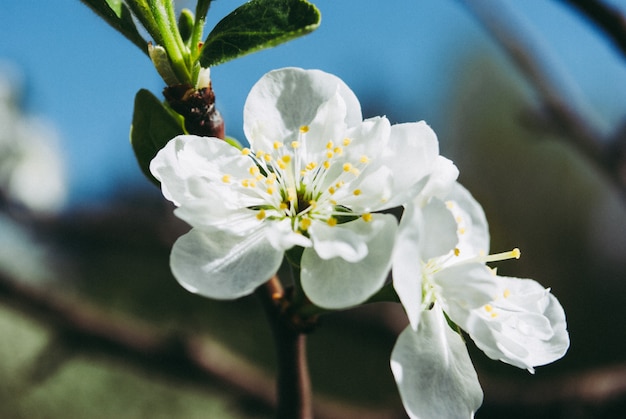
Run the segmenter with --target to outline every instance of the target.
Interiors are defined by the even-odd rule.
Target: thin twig
[[[588,18],[604,32],[622,54],[623,58],[626,58],[626,17],[618,9],[598,0],[561,0],[578,10]]]

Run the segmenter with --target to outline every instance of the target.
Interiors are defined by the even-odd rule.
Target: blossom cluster
[[[409,325],[399,336],[391,356],[391,367],[407,412],[411,418],[471,417],[482,402],[482,391],[461,334],[461,328],[488,357],[529,370],[561,358],[569,346],[564,311],[551,292],[532,280],[499,276],[486,263],[519,256],[519,249],[490,256],[488,226],[481,206],[456,180],[459,172],[451,161],[439,155],[438,138],[425,122],[392,125],[385,116],[363,119],[358,99],[342,80],[323,71],[286,68],[267,73],[253,86],[244,107],[244,130],[250,147],[239,149],[219,139],[185,135],[172,139],[151,162],[151,172],[161,182],[163,195],[177,206],[175,214],[193,227],[175,242],[171,255],[171,268],[178,281],[191,292],[218,299],[232,299],[249,294],[275,274],[287,253],[298,248],[301,288],[312,305],[327,309],[342,309],[364,303],[384,287],[391,271],[394,288],[408,316]],[[404,208],[400,220],[386,210]]]

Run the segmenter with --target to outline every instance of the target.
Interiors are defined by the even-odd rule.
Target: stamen
[[[346,146],[348,146],[351,142],[352,140],[349,138],[345,138],[343,141],[343,145]]]
[[[343,169],[346,173],[347,172],[351,171],[353,167],[352,168],[352,164],[348,163],[346,163],[343,165]]]
[[[299,131],[303,134],[308,132],[309,130],[309,126],[305,125],[301,125],[303,126],[300,126]]]
[[[326,148],[330,150],[332,150],[334,148],[334,144],[333,141],[328,141],[327,145],[326,143]]]
[[[505,289],[503,293],[504,298],[508,298],[510,296],[511,292],[509,289]]]
[[[454,255],[458,257],[460,254],[460,250],[459,248],[455,248],[454,251]]]
[[[260,169],[256,166],[253,166],[249,168],[249,173],[254,176],[260,173]]]
[[[327,224],[332,227],[336,226],[337,225],[337,221],[336,219],[331,217],[327,220]]]
[[[372,220],[372,214],[370,213],[364,213],[362,216],[363,220],[366,222],[371,222]]]
[[[369,158],[365,155],[363,155],[362,157],[361,155],[360,162],[363,163],[364,163],[364,164],[369,162]]]
[[[359,189],[355,189],[353,192],[353,193],[355,196],[359,196],[361,194],[361,190]]]
[[[241,154],[245,156],[248,156],[251,152],[249,148],[244,148],[241,150]]]
[[[282,143],[278,141],[274,141],[273,146],[274,149],[276,150],[282,147],[283,145]]]
[[[265,210],[263,209],[262,209],[257,213],[256,218],[259,220],[263,220],[266,216]]]
[[[300,226],[302,230],[306,230],[310,227],[311,223],[311,220],[308,218],[302,218],[300,222]]]
[[[292,148],[296,149],[300,147],[300,143],[297,141],[292,141],[291,145],[292,147]]]
[[[226,183],[230,183],[231,179],[230,175],[226,174],[222,176],[222,182]]]
[[[510,259],[519,259],[521,255],[519,248],[515,248],[508,252],[504,252],[496,254],[488,255],[480,258],[481,261],[486,262],[492,262],[505,260]]]

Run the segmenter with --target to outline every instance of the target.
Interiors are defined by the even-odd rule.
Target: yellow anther
[[[306,175],[306,170],[301,170],[300,172],[300,176],[303,177]]]
[[[344,163],[343,168],[344,171],[347,172],[351,171],[353,168],[352,164],[348,163]]]
[[[280,209],[283,210],[287,210],[289,207],[287,203],[283,202],[281,202],[279,206]]]
[[[360,158],[360,162],[365,164],[369,162],[369,158],[365,155],[362,155]]]
[[[272,159],[270,155],[268,154],[264,154],[263,157],[265,161],[269,163]]]
[[[263,220],[266,216],[265,210],[263,209],[262,209],[257,213],[256,218],[259,220]]]
[[[285,170],[287,166],[285,162],[281,159],[279,160],[277,160],[277,164],[279,168]]]
[[[310,200],[308,203],[311,208],[314,209],[316,208],[317,204],[318,203],[314,200]]]
[[[369,222],[372,221],[372,214],[370,213],[364,213],[362,216],[362,217],[365,222]]]
[[[314,162],[311,162],[307,164],[306,167],[307,170],[312,170],[318,165]]]
[[[298,141],[292,141],[291,146],[295,149],[299,148],[300,144]]]
[[[267,193],[271,195],[274,193],[274,189],[270,187],[269,186],[266,190]]]
[[[360,172],[360,170],[356,168],[352,168],[350,171],[353,175],[358,176],[359,176]]]
[[[491,312],[493,311],[493,307],[489,304],[486,304],[484,307],[484,308],[487,312]]]
[[[334,145],[333,141],[328,141],[327,145],[326,143],[326,148],[330,150],[332,150],[334,146]]]
[[[457,224],[460,224],[463,220],[461,216],[457,216],[456,218],[455,216],[455,222],[456,220]]]
[[[256,157],[260,159],[261,159],[267,154],[264,151],[260,150],[256,152]]]
[[[244,187],[249,187],[249,180],[247,179],[245,179],[241,181],[241,185]]]
[[[230,183],[231,179],[230,175],[226,174],[222,176],[222,182],[226,183]]]
[[[498,314],[496,312],[492,312],[491,315],[492,319],[493,318],[497,317]]]
[[[459,256],[460,254],[460,250],[459,248],[455,248],[454,250],[454,254],[455,256]]]
[[[302,218],[300,222],[300,227],[302,230],[306,230],[310,227],[311,223],[311,220],[308,218]]]
[[[452,209],[454,206],[454,202],[452,201],[446,201],[445,203],[447,207],[447,208]]]
[[[264,177],[266,176],[261,175],[263,174],[258,174],[255,178],[256,181],[261,181],[266,178]]]
[[[355,189],[353,192],[353,194],[356,196],[358,196],[363,192],[359,189]]]
[[[336,189],[332,186],[328,188],[328,190],[331,195],[335,193]]]
[[[281,160],[285,163],[289,163],[291,160],[291,156],[289,155],[286,155],[282,156]]]
[[[336,219],[331,217],[327,220],[327,224],[332,227],[336,226],[337,225],[337,221]]]
[[[351,142],[352,140],[349,138],[344,138],[343,143],[344,146],[348,146]]]
[[[335,154],[341,155],[343,152],[343,148],[341,147],[335,147],[333,150]]]
[[[334,155],[333,151],[329,151],[331,150],[327,151],[326,156],[329,159],[333,157]]]
[[[248,182],[249,187],[253,188],[256,187],[256,181],[253,179],[249,179]]]
[[[260,173],[260,171],[258,167],[257,166],[253,166],[249,168],[249,172],[251,175],[255,175]]]
[[[513,257],[516,259],[519,259],[521,256],[521,252],[519,248],[514,248],[511,252]]]
[[[462,235],[466,233],[466,229],[464,228],[459,228],[458,231],[458,233]]]
[[[330,204],[333,205],[337,205],[337,201],[333,200],[329,200]]]
[[[309,130],[309,126],[305,125],[301,125],[299,129],[300,133],[304,133],[303,134],[308,132]]]
[[[324,161],[323,165],[325,169],[329,169],[330,165],[330,162],[328,161]]]
[[[505,289],[503,293],[504,298],[508,298],[510,296],[511,292],[509,289]]]
[[[249,155],[251,152],[249,148],[244,148],[241,150],[241,154],[245,156]]]
[[[282,143],[278,141],[274,141],[273,146],[274,149],[278,149],[282,147],[283,145]]]
[[[337,188],[338,188],[344,185],[345,183],[344,181],[340,181],[336,183],[335,186]]]

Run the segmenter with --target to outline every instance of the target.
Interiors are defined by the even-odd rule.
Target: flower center
[[[256,216],[259,220],[291,218],[292,229],[297,232],[306,233],[313,220],[323,221],[331,226],[361,217],[366,221],[371,221],[371,213],[356,214],[349,205],[340,203],[348,197],[355,197],[363,194],[355,182],[369,162],[368,156],[363,155],[356,157],[348,152],[352,141],[349,137],[337,142],[329,140],[323,148],[308,143],[307,134],[309,130],[308,126],[302,126],[299,131],[298,139],[288,144],[277,141],[273,143],[271,151],[243,149],[241,153],[250,158],[251,162],[249,169],[250,177],[243,179],[237,187],[242,188],[242,193],[259,199],[260,204],[248,208],[257,212]],[[226,174],[222,179],[225,183],[230,183],[232,176]]]

